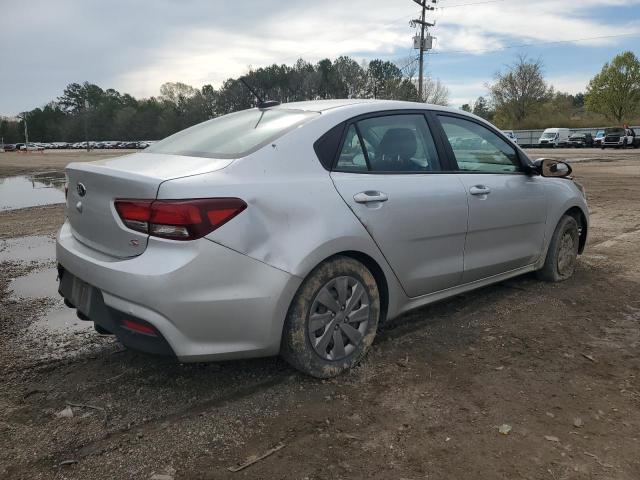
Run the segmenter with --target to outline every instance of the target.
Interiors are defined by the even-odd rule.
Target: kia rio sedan
[[[121,343],[135,350],[171,355],[184,362],[281,355],[295,367],[315,377],[331,377],[355,365],[371,347],[379,324],[420,306],[535,270],[544,281],[563,281],[572,275],[587,238],[588,212],[583,189],[571,179],[570,165],[545,158],[534,162],[495,127],[474,115],[438,106],[393,101],[339,100],[293,103],[242,111],[207,121],[165,139],[141,153],[89,163],[75,163],[68,165],[67,219],[58,236],[59,291],[80,318],[94,322],[98,332],[115,334]]]

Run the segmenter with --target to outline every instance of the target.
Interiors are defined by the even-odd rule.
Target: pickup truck
[[[601,149],[610,148],[626,148],[631,147],[636,148],[640,148],[640,136],[636,135],[634,130],[630,128],[619,127],[605,128],[605,135],[601,145]]]

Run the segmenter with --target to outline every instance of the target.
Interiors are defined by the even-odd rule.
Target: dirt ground
[[[640,151],[561,150],[531,152],[532,157],[553,156],[573,159],[575,176],[585,185],[592,214],[589,244],[574,278],[562,284],[542,284],[531,274],[423,308],[387,325],[379,334],[372,352],[356,370],[326,382],[305,378],[276,358],[236,362],[185,365],[124,350],[114,340],[87,329],[38,335],[31,329],[51,304],[48,298],[19,299],[10,293],[10,281],[52,268],[52,259],[3,261],[0,276],[0,478],[5,479],[371,479],[640,479],[640,196]],[[35,235],[53,235],[64,216],[61,207],[53,205],[0,213],[3,239]],[[59,168],[67,161],[58,156],[48,165],[49,151],[41,159],[8,160],[0,153],[0,175]],[[283,446],[272,454],[236,474],[227,469]],[[0,254],[23,241],[0,240]]]
[[[122,155],[134,152],[134,150],[125,150],[116,149],[112,150],[92,150],[90,153],[85,150],[47,150],[40,152],[31,152],[27,153],[19,152],[0,152],[0,177],[25,174],[53,170],[63,170],[66,165],[72,162],[78,162],[98,160]]]

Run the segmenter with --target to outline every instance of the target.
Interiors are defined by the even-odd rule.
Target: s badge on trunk
[[[84,197],[86,195],[87,191],[86,186],[85,188],[84,184],[79,182],[76,187],[77,192],[80,197]]]

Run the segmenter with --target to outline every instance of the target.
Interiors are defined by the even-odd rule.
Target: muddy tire
[[[281,356],[296,369],[316,378],[328,378],[336,376],[357,364],[371,347],[376,333],[380,315],[380,296],[377,284],[372,274],[363,264],[352,258],[343,256],[335,256],[322,263],[311,272],[299,288],[289,309],[283,330]]]
[[[574,273],[577,260],[579,245],[579,229],[577,221],[571,216],[566,215],[561,218],[558,224],[551,240],[544,265],[537,273],[539,279],[549,282],[560,282],[569,279]]]

